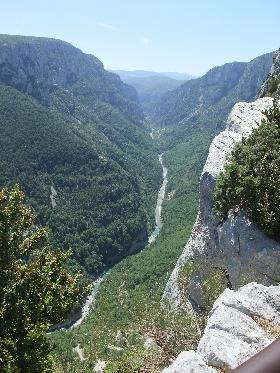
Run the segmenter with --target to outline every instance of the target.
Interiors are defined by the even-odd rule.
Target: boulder
[[[280,334],[280,286],[265,286],[254,282],[246,285],[236,291],[227,289],[220,295],[214,304],[209,316],[207,324],[202,337],[198,344],[197,351],[188,351],[182,352],[169,368],[164,369],[162,373],[189,372],[214,372],[216,367],[220,372],[220,369],[230,370],[235,368],[274,341]]]
[[[164,369],[161,373],[212,373],[217,372],[214,368],[208,367],[199,355],[194,351],[185,351],[181,353],[180,353],[176,359],[169,367]]]

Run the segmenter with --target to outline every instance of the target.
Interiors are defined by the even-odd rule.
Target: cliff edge
[[[273,98],[265,97],[250,103],[241,102],[236,104],[230,113],[225,130],[215,137],[210,147],[208,157],[201,176],[200,187],[200,205],[198,215],[189,240],[170,277],[163,296],[163,302],[173,308],[192,309],[196,311],[205,310],[207,294],[203,291],[202,283],[215,267],[223,272],[227,282],[227,286],[234,289],[252,281],[256,281],[266,285],[279,283],[280,273],[280,245],[261,232],[256,225],[250,222],[243,211],[230,210],[226,220],[222,222],[218,219],[213,210],[213,193],[218,176],[223,169],[229,155],[236,143],[249,135],[258,125],[264,117],[262,112],[273,104]],[[188,270],[188,266],[192,266],[195,262],[195,270]]]

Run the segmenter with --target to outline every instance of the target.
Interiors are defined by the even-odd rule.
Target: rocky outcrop
[[[184,351],[181,353],[179,355],[170,367],[166,368],[161,372],[163,373],[211,373],[216,372],[216,370],[210,367],[208,367],[201,357],[196,352],[191,350],[192,351]]]
[[[273,63],[269,74],[268,77],[262,85],[259,92],[259,97],[270,96],[280,96],[280,49],[276,51],[273,59]]]
[[[237,291],[226,289],[215,302],[210,314],[204,333],[198,345],[197,351],[182,352],[169,368],[164,369],[162,373],[189,372],[197,373],[200,372],[216,372],[213,368],[222,369],[234,369],[269,344],[280,335],[280,286],[274,286],[267,287],[256,283],[251,283],[244,286]]]
[[[245,283],[256,281],[266,284],[274,284],[280,281],[280,245],[267,237],[253,224],[249,221],[243,211],[231,211],[224,222],[220,222],[213,210],[213,193],[218,175],[222,171],[228,156],[236,143],[241,140],[243,136],[248,136],[263,118],[262,111],[272,105],[273,98],[261,98],[252,103],[239,103],[234,106],[228,119],[225,130],[215,137],[210,147],[209,154],[201,176],[200,189],[200,207],[196,222],[189,240],[167,284],[163,298],[164,303],[174,308],[179,307],[190,309],[194,308],[198,310],[205,307],[205,295],[202,288],[202,283],[213,267],[221,269],[227,278],[228,285],[235,289]],[[201,268],[186,276],[183,269],[195,262],[200,264]]]

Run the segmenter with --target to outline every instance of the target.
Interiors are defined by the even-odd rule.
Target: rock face
[[[228,119],[225,130],[215,137],[210,147],[209,154],[201,176],[200,189],[200,206],[196,222],[189,240],[167,284],[163,298],[164,302],[169,304],[173,307],[191,308],[189,301],[194,309],[199,309],[206,306],[201,284],[208,274],[208,269],[214,266],[224,271],[227,277],[228,282],[235,290],[242,284],[252,281],[256,281],[266,284],[274,284],[280,281],[280,245],[267,237],[253,224],[248,220],[242,210],[238,213],[230,212],[227,220],[222,223],[216,217],[213,210],[213,193],[217,178],[226,163],[226,159],[236,143],[241,140],[243,136],[248,136],[263,118],[262,111],[272,105],[272,98],[261,98],[252,103],[239,103],[234,106]],[[202,263],[202,270],[195,273],[186,278],[182,277],[183,269],[193,261]]]
[[[269,96],[274,95],[280,96],[280,49],[276,51],[273,59],[273,63],[269,74],[267,79],[266,80],[262,85],[259,92],[259,97]]]
[[[178,126],[180,129],[185,128],[188,134],[195,128],[221,130],[230,111],[236,102],[243,101],[251,101],[256,98],[260,86],[267,76],[271,68],[272,63],[273,53],[269,53],[258,57],[247,63],[238,62],[228,63],[222,66],[215,67],[209,71],[202,77],[188,81],[176,89],[168,92],[163,96],[156,109],[157,119],[162,126]]]
[[[274,286],[267,287],[256,283],[251,283],[244,286],[237,291],[226,289],[216,301],[209,315],[208,322],[203,335],[198,345],[197,351],[182,352],[169,368],[163,370],[163,373],[188,372],[210,372],[217,371],[213,368],[234,369],[273,341],[279,335],[280,329],[280,286]]]
[[[133,88],[123,83],[117,75],[104,70],[103,64],[93,55],[85,54],[77,48],[66,42],[56,39],[20,36],[0,35],[0,83],[13,87],[20,91],[36,98],[44,105],[59,105],[61,109],[61,101],[67,101],[67,109],[72,115],[77,108],[76,98],[87,98],[91,96],[91,106],[101,101],[121,109],[125,115],[129,115],[131,119],[141,120],[143,119],[140,107],[137,103],[137,94]],[[58,95],[60,99],[60,103],[56,100]]]
[[[163,373],[211,373],[216,372],[216,370],[212,368],[207,366],[200,356],[194,351],[185,351],[179,354],[179,355],[170,367],[166,368],[161,372]]]

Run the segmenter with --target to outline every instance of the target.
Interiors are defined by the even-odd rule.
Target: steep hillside
[[[188,299],[190,299],[193,307],[197,310],[207,310],[208,295],[203,287],[208,277],[214,275],[215,270],[220,270],[224,283],[236,288],[242,284],[252,281],[259,281],[266,284],[275,283],[279,275],[279,244],[266,236],[259,230],[257,226],[249,221],[245,210],[233,208],[225,219],[221,220],[214,209],[214,191],[218,176],[222,171],[226,163],[227,157],[231,152],[237,142],[250,135],[254,128],[258,126],[264,118],[263,111],[271,106],[273,100],[269,98],[261,98],[252,103],[237,103],[232,110],[227,122],[225,130],[215,137],[210,147],[208,157],[203,170],[200,181],[200,204],[196,222],[193,228],[192,233],[171,275],[165,290],[164,299],[173,307],[189,307]]]
[[[207,315],[207,323],[202,324],[203,332],[196,351],[183,351],[168,369],[163,372],[173,373],[190,368],[205,372],[227,371],[235,368],[279,337],[279,286],[266,287],[261,284],[278,285],[280,257],[279,234],[279,131],[280,117],[279,100],[268,97],[262,97],[251,103],[240,102],[234,106],[227,120],[226,128],[213,139],[200,181],[200,201],[197,219],[188,242],[179,258],[167,284],[163,298],[163,305],[192,314]],[[270,74],[259,91],[262,96],[278,96],[279,52],[276,52]],[[251,369],[249,363],[240,370]],[[247,284],[237,291],[238,286]]]
[[[147,130],[135,90],[122,82],[117,75],[105,71],[101,62],[93,56],[85,54],[67,43],[52,39],[2,35],[0,39],[0,111],[1,141],[0,152],[1,165],[0,186],[9,185],[19,182],[39,216],[40,223],[49,225],[52,242],[66,249],[72,247],[74,260],[91,274],[101,271],[104,265],[110,265],[141,245],[153,223],[153,212],[161,171],[156,152]]]
[[[188,136],[194,131],[218,132],[222,128],[229,112],[235,103],[242,100],[249,101],[255,98],[261,84],[265,79],[271,67],[273,54],[269,53],[256,58],[248,63],[237,62],[229,63],[219,67],[215,67],[202,77],[187,82],[175,90],[165,94],[157,108],[156,114],[158,123],[161,127],[165,127],[163,136],[163,140],[170,146],[174,145],[184,137]]]

